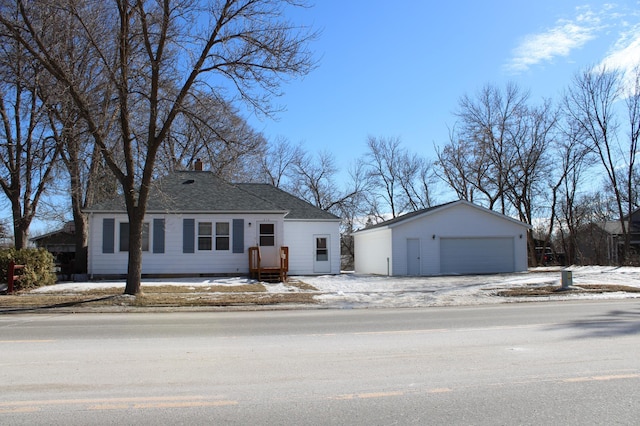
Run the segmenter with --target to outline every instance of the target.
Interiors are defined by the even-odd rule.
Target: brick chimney
[[[194,170],[197,171],[202,171],[203,169],[203,164],[202,162],[199,158],[195,160],[194,166]]]

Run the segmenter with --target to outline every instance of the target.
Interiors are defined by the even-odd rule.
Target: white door
[[[421,271],[420,264],[420,239],[407,239],[407,275],[414,276],[419,276]]]
[[[440,238],[441,273],[467,274],[480,273],[496,273],[513,272],[515,268],[514,239],[510,237],[500,237],[490,238]]]
[[[330,248],[330,235],[314,235],[314,273],[331,273],[331,265],[330,261],[331,257]]]
[[[279,258],[278,260],[279,250],[277,244],[276,222],[257,222],[258,244],[260,248],[261,258],[261,266],[266,267],[275,267],[279,266]]]

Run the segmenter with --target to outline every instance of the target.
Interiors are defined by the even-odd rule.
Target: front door
[[[266,267],[275,267],[279,266],[277,242],[276,226],[275,222],[258,222],[257,233],[258,231],[258,243],[260,248],[261,258],[261,266]]]
[[[314,235],[314,273],[331,273],[330,254],[330,235]]]
[[[420,239],[407,239],[407,275],[414,276],[420,275]]]

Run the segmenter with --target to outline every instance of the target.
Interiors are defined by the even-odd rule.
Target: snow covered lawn
[[[318,291],[311,291],[321,306],[337,308],[394,307],[412,307],[470,305],[538,300],[553,300],[640,297],[637,293],[571,293],[537,297],[497,297],[498,291],[516,287],[561,285],[561,268],[536,268],[524,273],[492,275],[414,277],[394,277],[347,274],[336,275],[291,277],[293,282],[298,281],[314,286]],[[569,267],[573,274],[573,283],[577,288],[581,285],[624,285],[640,288],[640,268],[632,267]],[[256,282],[245,277],[221,278],[143,279],[143,288],[153,286],[188,286],[195,291],[213,286],[242,286]],[[60,292],[80,292],[92,289],[111,288],[124,288],[124,281],[97,281],[78,283],[62,283],[37,289],[33,293]],[[293,285],[275,284],[264,284],[269,293],[311,292]]]

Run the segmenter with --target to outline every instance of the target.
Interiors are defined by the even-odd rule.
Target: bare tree
[[[364,161],[367,168],[367,178],[371,188],[367,196],[367,202],[369,209],[369,215],[377,221],[386,219],[388,214],[394,218],[408,212],[428,207],[433,203],[432,189],[435,184],[435,176],[432,170],[432,164],[423,158],[408,151],[402,144],[400,138],[378,138],[370,136],[367,141],[367,150]]]
[[[436,147],[437,161],[435,164],[435,174],[453,190],[454,190],[459,199],[474,202],[475,177],[478,176],[477,171],[481,170],[475,163],[477,161],[473,154],[474,150],[471,141],[460,139],[454,127],[449,133],[449,143],[442,148]]]
[[[4,220],[0,220],[0,247],[4,247],[5,245],[5,240],[9,238],[10,232],[9,233],[9,228]]]
[[[4,0],[0,5],[0,24],[16,40],[53,76],[66,87],[110,169],[118,179],[124,195],[129,222],[128,272],[125,294],[139,293],[142,267],[142,227],[159,149],[167,140],[176,119],[183,109],[202,94],[211,93],[222,95],[233,93],[258,111],[268,114],[274,111],[269,101],[278,91],[284,77],[305,74],[314,66],[310,54],[306,49],[307,43],[315,36],[306,29],[294,25],[284,18],[285,6],[303,4],[295,0],[234,0],[188,1],[116,0],[86,3],[72,0],[48,1]],[[59,55],[60,46],[55,43],[56,17],[63,13],[83,30],[76,35],[77,42],[86,43],[100,62],[103,84],[94,88],[117,114],[117,126],[110,133],[105,131],[102,114],[98,114],[85,89],[80,83],[87,77],[78,74]],[[96,16],[104,23],[98,35],[90,24]],[[216,80],[231,84],[215,86]]]
[[[188,104],[183,107],[184,112],[179,115],[165,142],[160,148],[158,156],[158,173],[162,175],[176,170],[191,168],[197,158],[208,165],[209,171],[230,182],[259,180],[260,170],[254,166],[264,158],[267,147],[266,139],[259,133],[253,130],[246,120],[242,118],[234,107],[223,99],[203,95],[197,100],[199,104]]]
[[[399,138],[378,138],[370,136],[367,141],[368,150],[366,154],[366,162],[368,166],[368,178],[377,190],[369,196],[369,202],[372,212],[382,220],[387,209],[393,219],[403,213],[406,204],[403,199],[403,195],[400,190],[397,174],[401,153],[401,142]],[[382,200],[382,206],[379,204]]]
[[[408,203],[408,207],[411,212],[430,207],[433,203],[434,193],[433,189],[436,187],[436,178],[434,172],[432,163],[424,158],[411,154],[407,150],[401,155],[398,173],[398,178],[400,186]]]
[[[587,145],[596,155],[604,172],[615,201],[616,210],[624,239],[621,262],[626,262],[630,254],[630,236],[629,227],[626,219],[631,212],[631,207],[629,194],[634,191],[631,185],[635,168],[635,157],[637,149],[638,134],[638,80],[636,71],[636,83],[630,94],[625,94],[623,88],[624,76],[620,71],[603,68],[589,68],[576,75],[564,98],[565,110],[584,132]],[[630,129],[628,142],[624,143],[619,133],[620,123],[615,106],[623,96],[627,99]]]
[[[555,143],[557,115],[550,102],[546,101],[539,107],[523,107],[521,111],[522,115],[519,120],[519,124],[512,129],[506,142],[513,155],[510,169],[504,172],[505,180],[506,196],[510,203],[515,209],[521,221],[533,225],[535,217],[543,217],[548,214],[548,210],[543,208],[541,204],[551,178],[551,160],[549,156],[550,147]],[[532,233],[528,232],[528,246],[530,258],[535,258],[535,249],[536,245]]]
[[[60,149],[62,163],[68,175],[68,190],[75,232],[75,248],[74,273],[85,273],[87,266],[88,220],[83,210],[90,205],[103,200],[112,198],[117,191],[118,183],[115,177],[108,168],[102,156],[101,151],[66,86],[48,74],[40,82],[40,92],[46,94],[49,129]],[[100,58],[94,56],[90,45],[86,43],[77,43],[77,36],[84,32],[79,22],[67,13],[55,13],[55,39],[51,41],[59,48],[54,51],[72,70],[70,74],[83,76],[83,80],[77,82],[79,90],[83,91],[88,103],[95,105],[94,112],[96,116],[102,115],[100,122],[103,123],[104,134],[108,134],[115,124],[116,113],[110,101],[105,101],[101,96],[107,98],[109,92],[95,88],[105,87]],[[108,31],[101,19],[102,14],[94,7],[95,13],[92,21],[86,21],[91,27],[96,37]]]
[[[640,140],[640,65],[633,69],[633,84],[624,95],[628,113],[629,133],[628,131],[629,145],[626,155],[626,174],[625,179],[627,211],[630,217],[631,213],[638,207],[638,187],[640,172],[636,166],[636,157],[638,152]]]
[[[38,83],[44,70],[36,63],[31,62],[20,45],[10,40],[4,39],[0,50],[0,116],[2,123],[0,130],[0,164],[2,165],[0,173],[0,186],[10,202],[13,222],[14,243],[16,248],[21,249],[26,247],[30,224],[34,218],[40,201],[48,187],[59,155],[59,149],[47,130],[46,121],[46,104],[42,101]]]
[[[57,102],[52,98],[48,104],[48,112],[50,129],[53,138],[60,148],[60,158],[67,172],[72,215],[74,224],[75,246],[75,256],[73,268],[75,273],[85,273],[87,269],[88,222],[83,210],[88,206],[97,202],[112,198],[117,191],[118,184],[114,176],[108,169],[101,155],[97,144],[93,143],[92,136],[88,133],[83,121],[70,99],[66,98],[63,91]]]
[[[299,163],[306,153],[300,144],[294,145],[284,137],[277,137],[275,141],[269,143],[267,151],[260,162],[261,168],[262,180],[279,188],[283,187],[287,181],[287,176],[291,174],[295,163]]]
[[[460,100],[456,114],[458,123],[450,137],[450,146],[439,152],[440,176],[445,176],[445,181],[451,183],[460,195],[471,198],[476,202],[486,202],[488,208],[499,210],[502,214],[507,213],[507,192],[509,176],[513,169],[517,154],[514,148],[518,143],[519,136],[522,132],[522,120],[527,114],[527,104],[529,93],[521,90],[516,84],[508,84],[503,90],[491,85],[485,86],[475,98],[465,94]],[[446,171],[441,168],[451,166],[455,167]],[[459,158],[466,157],[465,161]]]
[[[335,176],[338,170],[335,164],[335,159],[333,155],[327,151],[320,151],[315,158],[310,154],[306,153],[295,160],[290,174],[289,191],[312,204],[324,210],[330,211],[339,201],[334,198],[338,191],[335,181]]]

